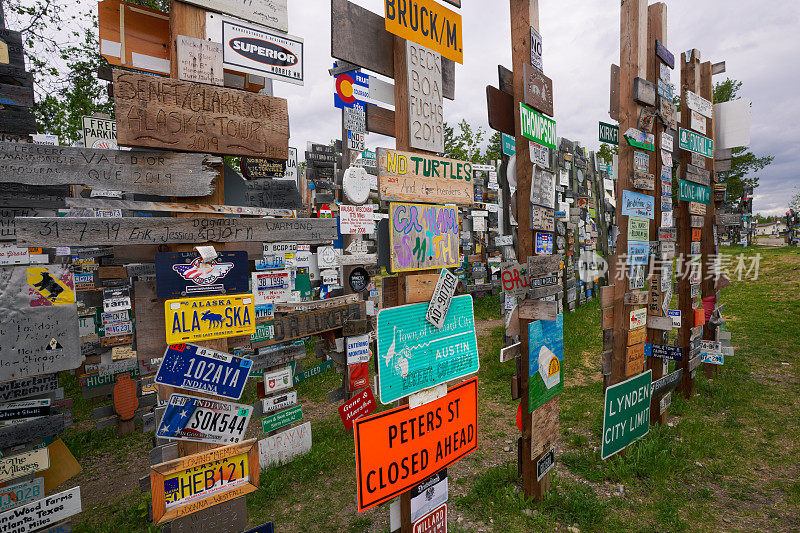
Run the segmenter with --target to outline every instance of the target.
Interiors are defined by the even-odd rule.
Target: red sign
[[[478,442],[477,378],[473,378],[449,389],[447,395],[412,410],[406,405],[356,420],[354,424],[358,506],[360,512],[396,497],[437,472],[461,459],[476,449]]]
[[[692,231],[692,242],[697,242],[701,240],[701,228],[693,228]]]
[[[349,430],[353,427],[353,422],[357,419],[369,414],[376,409],[376,404],[371,387],[367,387],[364,391],[360,392],[349,401],[341,405],[338,409],[341,418],[346,429]]]
[[[447,508],[445,503],[443,505],[416,521],[413,525],[413,533],[447,533]]]
[[[357,363],[348,365],[349,386],[347,391],[355,391],[368,386],[369,384],[369,362],[364,362],[362,363]]]

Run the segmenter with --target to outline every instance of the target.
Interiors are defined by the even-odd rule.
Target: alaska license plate
[[[164,489],[166,509],[212,497],[220,493],[225,493],[238,486],[246,485],[249,481],[249,474],[248,453],[242,453],[236,455],[183,470],[164,477]]]
[[[254,302],[252,293],[243,295],[204,297],[168,300],[165,303],[165,324],[167,344],[176,344],[193,341],[255,334]]]
[[[161,421],[157,434],[159,438],[209,443],[223,445],[235,444],[244,440],[245,434],[253,408],[248,405],[178,394],[171,394],[166,409]]]

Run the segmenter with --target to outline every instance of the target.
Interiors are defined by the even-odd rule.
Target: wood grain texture
[[[395,133],[395,112],[369,103],[366,106],[366,127],[368,132],[394,137]]]
[[[492,86],[487,86],[486,89],[488,116],[489,125],[493,129],[514,136],[514,100],[512,96]]]
[[[407,276],[406,281],[406,303],[430,302],[439,277],[439,273],[432,273],[430,274],[412,274]]]
[[[219,87],[151,76],[116,70],[114,74],[115,106],[117,121],[117,140],[120,145],[197,152],[206,152],[222,155],[243,155],[260,156],[288,160],[289,123],[286,99]]]
[[[0,182],[33,185],[84,185],[94,188],[167,196],[203,196],[211,193],[222,159],[204,154],[188,154],[165,152],[139,152],[0,142]]]
[[[109,219],[86,218],[30,217],[16,218],[18,244],[29,246],[48,246],[132,245],[219,242],[235,242],[252,241],[275,242],[288,241],[310,243],[325,243],[336,239],[336,219],[253,219],[231,218],[218,219],[206,218],[145,218],[141,217]]]
[[[255,349],[277,344],[311,335],[342,328],[347,321],[354,320],[362,320],[366,318],[366,309],[364,301],[333,308],[322,309],[303,313],[289,314],[266,323],[273,324],[275,333],[272,339],[251,344]]]
[[[64,201],[67,207],[83,209],[119,209],[133,211],[153,211],[160,212],[214,214],[224,215],[288,217],[293,216],[294,210],[264,208],[244,206],[212,205],[171,202],[155,202],[98,198],[66,198]]]

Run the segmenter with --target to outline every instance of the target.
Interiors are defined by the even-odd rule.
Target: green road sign
[[[713,158],[714,144],[713,140],[686,129],[679,128],[679,145],[681,149],[690,151],[704,156],[708,158]]]
[[[619,141],[619,128],[618,126],[602,122],[599,122],[599,141],[615,145],[618,145]]]
[[[650,412],[650,398],[652,369],[606,389],[604,406],[603,436],[601,447],[601,459],[604,460],[622,450],[635,440],[647,434],[649,430]]]
[[[504,133],[502,133],[502,153],[510,157],[511,156],[515,155],[515,138]]]
[[[709,187],[684,180],[679,180],[679,198],[683,201],[698,202],[706,205],[710,205],[711,199],[711,188]]]
[[[303,418],[302,405],[297,405],[290,408],[273,414],[262,419],[262,423],[263,433],[267,433],[281,428]]]
[[[523,136],[539,144],[555,150],[558,148],[556,144],[557,139],[556,132],[556,121],[536,111],[520,102],[520,115],[522,132]]]

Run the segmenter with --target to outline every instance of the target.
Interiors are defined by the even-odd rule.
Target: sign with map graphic
[[[378,315],[377,339],[378,353],[379,394],[381,403],[387,404],[420,391],[478,371],[479,363],[471,295],[463,295],[453,298],[443,326],[438,329],[426,319],[428,302],[395,307],[381,310]]]
[[[538,320],[530,323],[528,328],[529,344],[529,412],[532,412],[563,391],[563,314],[558,314],[556,321],[548,321]]]

